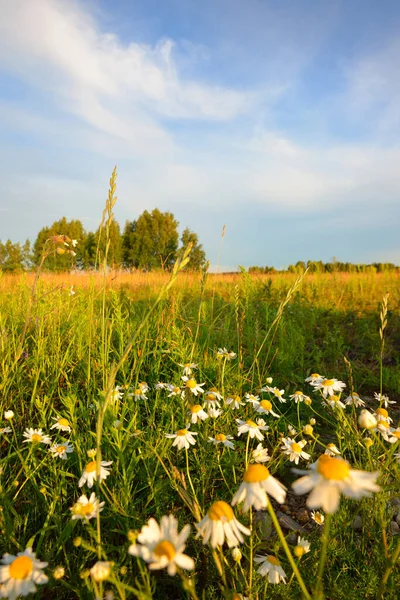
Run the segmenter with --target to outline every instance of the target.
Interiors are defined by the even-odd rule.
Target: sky
[[[118,167],[116,218],[121,226],[153,208],[173,212],[181,227],[196,231],[211,263],[222,269],[234,269],[238,266],[269,265],[281,268],[302,260],[400,263],[400,36],[400,3],[393,0],[201,0],[0,0],[0,240],[34,241],[39,230],[64,216],[81,220],[88,231],[94,231],[100,222],[112,169]],[[221,241],[222,226],[227,232]]]

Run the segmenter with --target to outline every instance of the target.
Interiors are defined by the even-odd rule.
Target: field
[[[12,598],[35,580],[38,598],[228,599],[395,599],[399,597],[400,509],[399,469],[400,369],[400,274],[392,273],[251,276],[247,273],[213,275],[188,273],[177,266],[175,273],[125,273],[0,276],[0,380],[1,554],[10,553],[10,567],[0,567],[3,596]],[[320,480],[311,506],[299,483],[293,468],[305,470]],[[160,533],[154,522],[169,514],[178,520],[178,531],[190,526],[178,540],[173,517]],[[373,416],[367,422],[358,420],[361,411],[355,391]],[[342,458],[319,459],[333,443]],[[35,566],[30,554],[15,557],[29,547],[47,567]],[[352,480],[350,468],[376,474]],[[313,519],[313,510],[325,514],[323,525]],[[344,492],[337,507],[334,502],[338,488]],[[233,518],[242,524],[244,531],[235,530]],[[246,490],[247,498],[236,496],[239,488]],[[222,546],[216,532],[228,538]],[[203,521],[203,530],[196,533],[196,524]]]

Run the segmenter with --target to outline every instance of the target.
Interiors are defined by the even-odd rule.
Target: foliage
[[[198,235],[190,230],[189,228],[185,228],[182,234],[181,239],[182,248],[179,251],[180,254],[184,252],[185,248],[190,244],[192,244],[192,248],[190,254],[190,261],[187,267],[186,266],[187,270],[199,270],[205,265],[206,261],[206,255],[201,244],[199,242]]]
[[[9,272],[16,272],[30,269],[31,264],[31,247],[29,239],[22,245],[19,243],[14,243],[10,240],[8,240],[4,243],[0,242],[0,271]]]

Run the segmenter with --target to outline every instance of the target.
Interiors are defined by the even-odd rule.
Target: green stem
[[[397,544],[396,548],[392,556],[389,560],[381,581],[376,598],[380,600],[383,598],[384,591],[391,572],[395,565],[400,555],[400,539]]]
[[[317,600],[323,597],[323,575],[327,554],[331,521],[331,514],[326,514],[325,522],[322,539],[322,545],[316,583],[315,592],[315,599]]]

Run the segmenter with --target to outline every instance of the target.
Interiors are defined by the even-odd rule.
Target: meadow
[[[399,485],[400,281],[399,273],[268,275],[187,273],[185,256],[172,273],[85,273],[0,276],[0,493],[1,501],[0,524],[0,597],[15,598],[22,592],[37,598],[206,599],[395,599],[399,597],[400,489]]]

